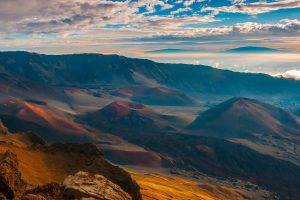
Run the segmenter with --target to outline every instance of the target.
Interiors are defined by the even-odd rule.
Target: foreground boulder
[[[127,193],[119,186],[110,181],[101,175],[93,174],[86,172],[79,172],[74,175],[70,175],[66,178],[62,184],[54,183],[47,184],[42,186],[37,186],[36,188],[26,191],[21,199],[24,200],[75,200],[88,199],[111,200],[132,200],[131,196]]]
[[[5,153],[0,155],[0,193],[3,198],[3,196],[7,199],[13,199],[18,198],[21,194],[26,188],[26,184],[24,180],[21,178],[21,174],[19,170],[18,162],[17,157],[15,154],[10,151],[6,151]]]
[[[79,171],[83,171],[88,172],[92,174],[100,174],[113,183],[121,187],[124,191],[130,195],[133,200],[140,200],[142,199],[139,185],[132,178],[130,174],[121,168],[113,165],[104,159],[102,152],[94,145],[89,143],[83,144],[66,143],[64,144],[57,143],[48,146],[40,147],[40,151],[41,150],[47,154],[58,155],[64,158],[64,160],[62,160],[64,168],[69,169],[66,171],[66,175],[75,174]]]
[[[104,200],[130,200],[132,199],[129,194],[123,191],[120,186],[113,183],[101,175],[93,175],[89,173],[85,172],[78,172],[77,174],[68,176],[63,183],[64,190],[64,194],[65,198],[70,199],[75,199],[92,198]]]

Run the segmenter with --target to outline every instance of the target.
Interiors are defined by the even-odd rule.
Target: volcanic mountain
[[[263,103],[256,100],[244,98],[233,98],[199,115],[197,119],[189,125],[189,129],[193,130],[209,132],[209,133],[226,138],[227,137],[255,137],[256,134],[273,135],[279,137],[300,137],[300,118],[280,108],[278,108],[269,104]]]
[[[115,101],[101,109],[97,111],[92,113],[88,113],[78,118],[82,121],[94,127],[104,131],[116,133],[121,134],[124,132],[138,132],[151,131],[166,130],[171,131],[176,129],[176,127],[172,125],[172,120],[168,119],[174,119],[165,115],[162,115],[145,106],[141,104],[124,101]]]
[[[243,143],[257,150],[264,152],[263,148],[255,148],[252,142],[264,146],[259,146],[272,148],[272,154],[276,154],[280,157],[285,159],[292,160],[299,163],[300,159],[299,157],[300,127],[300,118],[293,114],[280,108],[256,100],[245,98],[233,98],[218,105],[199,115],[194,122],[191,123],[187,128],[196,134],[205,135],[230,139],[234,138]]]
[[[178,106],[188,106],[195,105],[197,101],[182,92],[165,87],[157,87],[139,86],[135,86],[133,87],[120,88],[110,93],[112,94],[120,97],[124,97],[129,99],[135,102],[151,105],[157,105]]]

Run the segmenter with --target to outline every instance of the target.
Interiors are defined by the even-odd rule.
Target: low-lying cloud
[[[293,70],[289,70],[283,73],[278,73],[273,76],[287,78],[298,80],[300,80],[300,70],[294,69]]]

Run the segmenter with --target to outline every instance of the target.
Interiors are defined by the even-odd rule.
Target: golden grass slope
[[[231,199],[238,200],[247,199],[237,190],[224,186],[206,183],[200,184],[195,181],[173,176],[168,176],[160,174],[148,173],[150,174],[132,172],[133,178],[137,181],[141,188],[142,195],[144,200],[227,200]]]

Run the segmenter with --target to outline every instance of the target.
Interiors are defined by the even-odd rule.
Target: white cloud
[[[300,80],[300,70],[294,69],[292,70],[290,70],[283,73],[278,73],[273,75],[273,76],[278,77],[289,78],[293,79]]]
[[[298,35],[300,31],[300,20],[295,19],[291,20],[286,19],[274,24],[267,24],[250,22],[240,23],[230,26],[225,26],[209,28],[190,28],[170,30],[162,32],[158,35],[153,35],[155,41],[156,36],[157,38],[161,38],[174,40],[179,39],[201,39],[205,40],[218,38],[223,37],[224,39],[228,37],[233,38],[233,37],[237,38],[240,36],[247,36],[251,37],[256,36],[283,36],[287,34],[290,36],[294,35]],[[196,22],[191,20],[190,22]]]
[[[198,23],[205,23],[214,21],[213,16],[194,16],[174,17],[173,15],[165,16],[152,15],[157,9],[162,10],[170,9],[174,6],[163,0],[155,0],[151,1],[147,0],[133,1],[128,0],[124,1],[96,0],[50,0],[27,0],[23,7],[24,1],[18,0],[0,0],[0,21],[1,25],[0,34],[23,33],[57,33],[66,34],[66,32],[74,32],[85,31],[91,29],[100,31],[108,25],[120,25],[125,29],[135,30],[139,32],[154,30],[166,31],[166,29],[176,29],[185,24]],[[141,8],[145,8],[146,11],[142,13],[139,12]],[[188,7],[179,11],[189,10]]]
[[[214,26],[214,24],[202,25],[203,24],[214,22],[219,20],[214,14],[208,13],[202,13],[195,5],[203,5],[208,1],[202,0],[178,0],[174,2],[165,0],[118,0],[25,0],[0,0],[0,44],[7,46],[22,44],[24,46],[53,44],[58,45],[63,41],[67,43],[72,42],[80,45],[90,45],[108,43],[133,42],[132,39],[138,39],[134,42],[141,42],[146,38],[153,38],[153,40],[160,38],[184,39],[207,40],[213,41],[214,39],[225,40],[228,38],[242,40],[246,37],[261,38],[275,35],[280,37],[284,36],[289,37],[299,37],[300,29],[300,23],[299,19],[289,19],[280,21],[277,23],[257,23],[251,22],[234,24],[225,26],[221,25]],[[270,4],[263,0],[258,3],[247,4],[245,0],[229,0],[235,5],[224,8],[214,8],[216,12],[228,9],[228,12],[238,12],[259,13],[271,10],[298,6],[300,1],[291,0],[273,1]],[[163,10],[171,14],[159,15],[155,13]],[[299,48],[295,41],[292,45]]]
[[[268,2],[264,1],[261,1],[253,3],[245,3],[245,1],[239,0],[233,0],[233,5],[229,6],[213,7],[208,7],[201,9],[204,11],[211,11],[215,14],[218,14],[219,12],[232,13],[241,13],[253,15],[264,13],[281,9],[292,8],[296,8],[300,7],[300,1],[298,0],[284,0]]]

